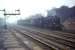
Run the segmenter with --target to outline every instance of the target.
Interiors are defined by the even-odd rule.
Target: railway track
[[[16,29],[15,27],[15,30],[23,34],[24,35],[26,35],[36,40],[49,46],[55,49],[56,50],[63,50],[67,48],[69,48],[66,50],[70,49],[73,50],[74,47],[75,49],[75,42],[73,38],[71,38],[73,35],[69,37],[72,39],[66,39],[70,36],[66,37],[66,38],[58,36],[53,36],[55,35],[59,35],[56,33],[53,35],[51,34],[47,34],[38,32],[25,29],[20,28]],[[62,36],[65,34],[63,32]]]
[[[60,38],[68,41],[75,42],[75,34],[62,32],[56,31],[39,31],[41,30],[37,31],[37,30],[33,28],[28,28],[20,27],[16,26],[19,28],[23,30],[30,31],[30,32],[34,32],[47,35]],[[33,31],[33,29],[34,29],[34,30]]]
[[[17,41],[17,38],[13,35],[12,35],[11,31],[10,31],[7,29],[8,30],[4,29],[0,32],[0,50],[25,50],[25,46],[24,48],[21,44],[21,42]]]
[[[13,35],[14,35],[17,40],[18,41],[19,41],[21,45],[22,45],[25,50],[33,50],[31,48],[27,46],[21,38],[16,35],[16,32],[12,31],[11,31]]]
[[[16,37],[19,42],[21,42],[21,45],[26,46],[23,48],[28,48],[25,50],[51,50],[53,48],[47,47],[46,46],[46,45],[40,43],[33,39],[27,35],[23,34],[25,35],[21,34],[21,32],[17,31],[14,29],[10,29],[10,30],[15,37]],[[30,40],[25,40],[28,39]],[[30,44],[27,44],[28,43]]]

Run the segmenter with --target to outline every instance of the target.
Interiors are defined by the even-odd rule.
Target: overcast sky
[[[20,17],[25,18],[31,15],[33,15],[38,13],[41,13],[42,15],[46,15],[46,12],[48,9],[51,9],[55,7],[59,7],[63,5],[69,6],[69,7],[72,7],[73,5],[75,5],[75,0],[0,0],[0,9],[3,9],[6,8],[7,11],[11,11],[12,12],[12,9],[14,11],[15,9],[20,9],[21,10],[21,14]],[[13,18],[11,16],[10,21],[11,19],[16,19],[16,17],[13,17]],[[0,13],[1,13],[1,12]],[[0,14],[1,15],[1,14]],[[19,17],[18,18],[19,18]]]

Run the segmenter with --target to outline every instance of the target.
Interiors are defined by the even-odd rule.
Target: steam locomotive
[[[60,19],[60,18],[56,16],[53,16],[49,17],[43,17],[32,20],[31,24],[32,23],[31,25],[39,27],[52,29],[59,30],[61,30],[62,24],[61,26]]]
[[[70,18],[66,20],[63,22],[62,23],[60,17],[54,16],[50,16],[52,17],[45,17],[39,18],[32,20],[31,24],[32,23],[31,25],[38,27],[46,28],[54,30],[59,30],[69,32],[73,32],[71,33],[75,32],[75,18]]]

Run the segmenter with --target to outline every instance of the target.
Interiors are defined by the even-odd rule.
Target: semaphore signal
[[[5,13],[2,15],[6,16],[4,17],[5,23],[4,28],[7,29],[7,23],[6,25],[7,15],[11,16],[16,15],[14,16],[22,14],[20,13],[20,9],[16,10],[15,9],[15,13],[8,13],[7,14],[6,9],[2,9],[4,10],[0,10],[1,11]],[[19,13],[16,13],[17,12]]]

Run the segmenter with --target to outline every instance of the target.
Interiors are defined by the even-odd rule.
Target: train
[[[36,18],[32,20],[31,25],[38,27],[45,28],[47,28],[51,30],[55,30],[67,32],[75,33],[75,18],[68,18],[65,20],[63,21],[65,22],[61,22],[61,19],[63,19],[57,16],[48,16],[50,17],[45,17],[37,18],[36,20]]]
[[[31,25],[39,27],[52,29],[59,30],[61,30],[62,24],[61,26],[60,19],[60,18],[56,16],[53,16],[49,17],[43,17],[32,20],[31,24],[32,23]]]
[[[21,23],[21,21],[17,22],[22,25],[27,25],[31,26],[29,25],[42,28],[46,28],[51,30],[55,30],[68,32],[72,32],[73,33],[74,32],[75,34],[75,18],[71,18],[67,19],[63,22],[61,22],[61,18],[57,16],[50,16],[46,17],[43,17],[35,18],[23,21],[23,19]]]

